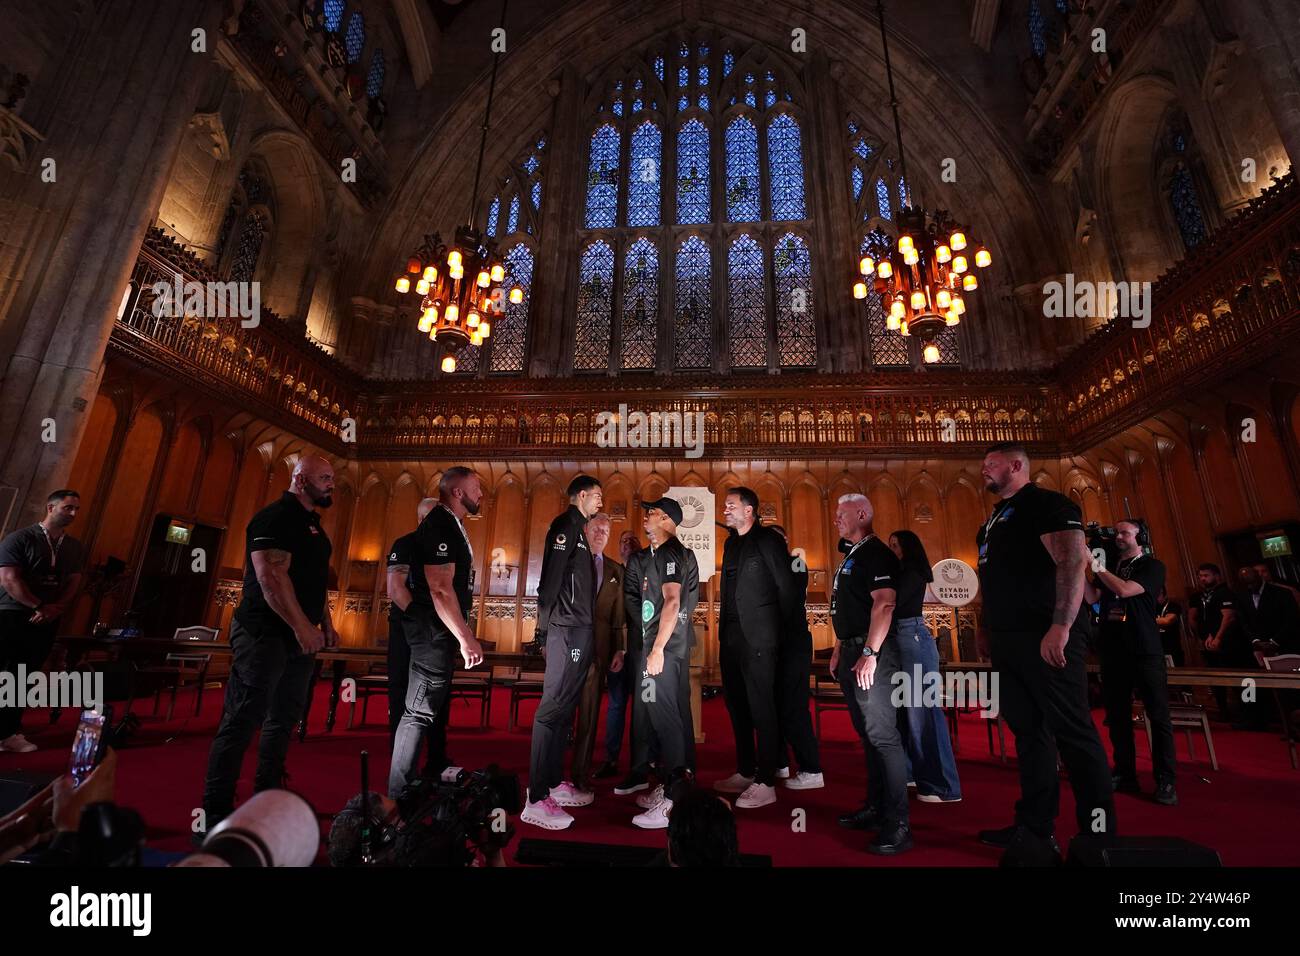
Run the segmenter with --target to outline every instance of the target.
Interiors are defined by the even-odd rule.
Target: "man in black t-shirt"
[[[395,739],[396,731],[404,712],[409,679],[410,659],[410,646],[407,641],[404,624],[406,609],[413,599],[408,582],[418,537],[414,530],[395,539],[389,550],[386,575],[386,591],[390,602],[388,611],[389,631],[387,651],[388,720],[390,729],[390,750]],[[429,738],[427,771],[438,772],[448,764],[445,753],[447,708],[444,709]],[[424,498],[417,507],[417,527],[438,503],[438,498]]]
[[[445,723],[452,682],[459,658],[467,669],[481,664],[484,652],[467,624],[473,592],[473,552],[463,521],[466,515],[478,514],[483,494],[480,479],[469,469],[459,465],[445,471],[439,483],[439,502],[415,529],[407,584],[411,598],[404,612],[403,625],[410,652],[408,685],[404,711],[396,731],[388,785],[389,795],[396,799],[405,787],[418,781],[416,766],[422,739]]]
[[[1224,582],[1220,568],[1214,563],[1203,563],[1198,568],[1197,576],[1201,589],[1196,599],[1190,603],[1189,614],[1193,632],[1201,642],[1203,656],[1208,667],[1222,668],[1254,668],[1256,664],[1240,620],[1236,597]],[[1217,701],[1220,717],[1225,721],[1231,718],[1228,687],[1213,687],[1213,693]],[[1234,693],[1232,700],[1238,699]]]
[[[900,662],[893,621],[899,560],[871,530],[874,510],[869,500],[858,493],[840,497],[834,522],[850,548],[833,577],[829,612],[837,641],[829,664],[844,693],[853,725],[864,745],[867,769],[867,797],[861,809],[839,817],[840,824],[849,828],[879,831],[867,850],[878,855],[896,855],[911,849],[913,842],[909,825],[906,758],[898,725],[898,713],[891,700]]]
[[[570,506],[551,523],[544,542],[537,603],[538,617],[534,640],[541,643],[546,662],[541,700],[534,715],[527,799],[520,821],[549,830],[566,829],[575,819],[563,808],[590,805],[595,794],[563,781],[563,755],[594,650],[594,619],[596,595],[595,563],[584,532],[587,520],[601,510],[603,495],[600,482],[592,476],[578,475],[567,487]]]
[[[20,666],[34,672],[44,664],[53,644],[58,621],[75,597],[82,579],[83,551],[81,543],[65,531],[75,519],[82,503],[77,491],[61,488],[48,496],[45,516],[40,523],[13,531],[0,542],[0,673],[17,674]],[[0,708],[0,752],[26,753],[38,749],[20,732],[22,711],[18,706],[4,706]]]
[[[658,788],[637,801],[646,811],[632,818],[634,825],[646,829],[667,829],[674,785],[688,777],[693,759],[693,727],[689,705],[689,660],[694,637],[692,618],[699,596],[698,565],[693,551],[678,540],[675,531],[684,514],[679,503],[667,497],[643,504],[645,512],[644,526],[652,546],[637,566],[642,579],[639,596],[643,669],[632,691],[644,702],[644,713],[659,744]]]
[[[1136,688],[1152,728],[1155,801],[1164,805],[1176,805],[1174,736],[1169,711],[1167,674],[1157,621],[1156,596],[1165,588],[1165,565],[1142,550],[1150,539],[1141,519],[1125,519],[1116,523],[1117,566],[1112,570],[1105,568],[1105,552],[1091,552],[1085,541],[1086,564],[1095,574],[1094,582],[1084,589],[1088,603],[1100,602],[1100,631],[1099,650],[1103,696],[1114,761],[1113,784],[1118,792],[1139,793],[1133,732],[1132,697]]]
[[[259,724],[261,728],[254,792],[282,787],[291,730],[304,716],[317,650],[338,645],[338,636],[330,619],[327,594],[331,545],[316,510],[332,505],[333,468],[324,457],[310,455],[300,458],[293,471],[289,490],[254,516],[246,529],[246,561],[242,601],[233,614],[230,635],[232,661],[221,720],[210,750],[203,802],[207,832],[231,813],[243,757]]]
[[[1077,823],[1082,834],[1115,832],[1113,789],[1107,758],[1090,713],[1087,688],[1088,613],[1083,603],[1085,542],[1080,508],[1063,495],[1037,486],[1030,479],[1030,462],[1022,445],[1002,442],[987,451],[982,470],[987,489],[1001,499],[977,535],[984,629],[988,633],[1000,709],[1015,737],[1022,789],[1013,827],[980,832],[980,841],[1007,849],[1002,862],[1007,865],[1056,865],[1062,861],[1052,833],[1059,808],[1059,784],[1055,758],[1059,750],[1074,791]]]

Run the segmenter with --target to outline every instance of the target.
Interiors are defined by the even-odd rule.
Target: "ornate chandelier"
[[[976,291],[980,283],[970,265],[983,269],[991,263],[991,255],[985,247],[975,243],[973,251],[965,229],[954,221],[945,209],[929,214],[922,208],[911,204],[910,187],[900,198],[903,205],[898,216],[898,236],[896,246],[878,260],[868,254],[859,260],[859,278],[853,285],[854,298],[863,299],[873,293],[881,296],[887,328],[904,336],[915,335],[923,342],[923,360],[931,365],[941,358],[936,339],[942,328],[958,325],[967,308],[962,294]],[[898,107],[886,37],[883,0],[876,0],[897,143],[902,183],[908,183]]]
[[[444,354],[440,366],[444,374],[456,371],[455,352],[466,345],[480,346],[492,333],[488,316],[505,312],[504,297],[512,304],[522,303],[524,296],[522,288],[514,283],[506,294],[503,290],[507,272],[493,240],[486,239],[475,226],[477,199],[501,49],[496,49],[483,121],[468,223],[457,228],[452,245],[444,243],[439,233],[424,236],[423,243],[408,259],[404,271],[395,279],[394,288],[400,295],[414,294],[421,297],[418,330],[440,344]],[[508,0],[503,0],[501,18],[503,30]]]

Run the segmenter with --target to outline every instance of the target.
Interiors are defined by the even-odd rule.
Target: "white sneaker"
[[[916,789],[917,785],[915,781],[908,781],[906,786],[911,789]]]
[[[553,798],[548,796],[545,800],[537,802],[528,802],[520,817],[522,822],[550,830],[561,830],[570,826],[574,821],[573,817],[560,808]]]
[[[664,787],[661,784],[652,791],[642,794],[636,798],[636,805],[644,809],[652,809],[660,803],[666,796]]]
[[[715,782],[713,788],[718,792],[739,794],[744,792],[752,785],[754,781],[752,777],[746,777],[738,772],[725,779]]]
[[[808,773],[801,771],[794,777],[786,780],[784,785],[788,788],[796,790],[816,789],[825,787],[823,774],[819,772],[817,773]]]
[[[790,768],[787,766],[777,770],[776,777],[779,779],[786,779],[790,778]]]
[[[735,803],[737,807],[746,809],[762,807],[776,802],[776,792],[774,787],[755,782],[750,785],[740,796]]]
[[[634,817],[632,821],[635,826],[644,829],[666,829],[669,825],[669,814],[672,808],[672,800],[664,798],[645,812]]]
[[[17,733],[0,741],[0,751],[18,753],[28,753],[37,750],[37,746],[29,741],[21,733]]]
[[[952,803],[961,802],[961,797],[947,799],[943,798],[936,794],[918,794],[917,798],[919,802],[936,803]]]
[[[561,807],[581,807],[589,805],[594,801],[594,793],[580,788],[568,781],[565,781],[550,790],[550,798]]]

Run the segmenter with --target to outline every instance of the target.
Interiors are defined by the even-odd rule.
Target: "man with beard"
[[[408,584],[412,596],[402,620],[411,655],[405,708],[395,736],[389,779],[389,795],[395,798],[419,777],[416,770],[421,741],[444,725],[458,656],[471,669],[483,661],[483,651],[466,622],[472,601],[473,575],[473,552],[462,522],[465,516],[479,513],[482,496],[481,481],[469,468],[458,466],[446,469],[439,483],[439,503],[416,528]]]
[[[58,620],[75,596],[82,577],[83,550],[80,542],[65,531],[75,519],[81,504],[77,491],[62,488],[48,496],[45,517],[36,525],[16,530],[0,541],[0,672],[16,673],[20,665],[32,670],[42,666],[53,644]],[[0,752],[30,752],[37,748],[21,734],[21,709],[16,706],[0,708]]]
[[[592,476],[578,475],[567,487],[570,506],[552,522],[545,539],[538,593],[538,619],[535,639],[542,642],[546,663],[541,700],[534,715],[527,802],[520,821],[546,829],[558,830],[571,826],[574,818],[563,809],[591,804],[594,794],[563,783],[563,755],[577,703],[585,682],[593,651],[596,574],[593,557],[584,532],[588,520],[602,509],[603,497],[600,482]]]
[[[318,454],[300,457],[292,473],[289,491],[253,516],[246,530],[246,561],[242,600],[232,618],[230,642],[233,656],[222,717],[210,750],[203,802],[207,832],[231,813],[243,758],[255,731],[261,726],[254,792],[282,787],[285,775],[284,765],[292,729],[302,717],[310,687],[315,652],[339,642],[328,611],[327,590],[331,545],[316,510],[331,506],[334,476],[331,464]]]

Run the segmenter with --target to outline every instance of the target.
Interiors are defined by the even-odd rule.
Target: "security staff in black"
[[[683,516],[679,502],[667,497],[644,504],[644,527],[651,543],[649,552],[639,564],[640,590],[637,601],[640,611],[640,638],[643,666],[631,690],[659,745],[658,786],[645,812],[634,817],[633,824],[646,829],[666,829],[674,785],[694,770],[694,735],[689,696],[689,664],[693,638],[692,617],[699,597],[698,565],[693,551],[681,543],[675,531]]]
[[[834,522],[848,545],[847,554],[833,576],[830,615],[837,642],[832,652],[830,670],[841,685],[855,730],[864,744],[867,772],[867,798],[861,810],[840,817],[839,824],[854,829],[879,830],[868,851],[878,855],[898,855],[913,846],[909,823],[906,756],[898,724],[898,712],[891,699],[900,662],[893,621],[899,560],[872,531],[873,507],[865,495],[847,494],[839,500]]]
[[[652,558],[649,548],[629,554],[625,567],[624,586],[624,606],[629,638],[624,664],[627,675],[630,712],[630,748],[631,758],[629,774],[614,787],[614,793],[621,796],[648,789],[651,762],[658,759],[658,745],[640,694],[644,665],[644,653],[641,640],[633,638],[641,634],[644,623],[642,617],[643,564]]]
[[[230,634],[232,660],[221,719],[210,750],[203,800],[207,832],[232,812],[243,758],[255,732],[261,727],[254,792],[283,787],[286,756],[292,729],[304,716],[317,650],[339,643],[326,603],[331,545],[316,510],[332,504],[333,470],[329,462],[319,456],[303,456],[294,468],[289,491],[253,516],[246,530],[246,557],[242,599],[233,616]]]
[[[723,546],[721,594],[720,658],[724,695],[735,738],[736,774],[714,786],[721,791],[739,793],[737,808],[755,808],[775,802],[776,773],[784,763],[779,762],[780,722],[777,700],[777,665],[779,648],[796,615],[797,591],[791,562],[783,539],[774,531],[758,523],[758,497],[750,488],[740,487],[729,489],[724,500],[724,521],[732,531]]]
[[[403,622],[410,658],[405,708],[396,732],[388,784],[389,797],[397,798],[406,787],[418,781],[417,763],[422,740],[444,726],[454,672],[461,661],[467,669],[482,663],[483,651],[467,624],[473,593],[473,551],[462,519],[479,512],[482,496],[481,482],[470,469],[458,465],[445,471],[439,483],[439,502],[415,529],[407,585],[412,599],[405,609]]]
[[[1114,833],[1116,823],[1108,762],[1089,709],[1087,691],[1088,612],[1084,602],[1084,535],[1080,508],[1064,496],[1031,483],[1029,459],[1022,446],[1010,442],[993,446],[985,456],[982,472],[988,490],[1001,499],[977,535],[984,628],[988,634],[1001,711],[1015,736],[1021,787],[1014,827],[980,832],[980,841],[1005,848],[1004,865],[1056,865],[1062,861],[1052,833],[1059,808],[1059,783],[1055,760],[1058,749],[1073,788],[1078,826],[1082,834]]]
[[[1100,603],[1100,631],[1098,648],[1107,725],[1113,753],[1113,784],[1118,792],[1139,793],[1132,716],[1132,696],[1136,689],[1152,727],[1153,759],[1157,803],[1176,805],[1174,736],[1170,717],[1166,665],[1157,620],[1156,596],[1165,588],[1165,565],[1144,551],[1150,536],[1140,519],[1126,519],[1115,524],[1118,561],[1112,570],[1104,566],[1105,555],[1088,554],[1085,567],[1093,572],[1093,580],[1084,591],[1088,603]]]
[[[538,620],[535,640],[542,641],[546,662],[541,701],[534,715],[527,803],[520,820],[547,829],[565,829],[574,819],[561,808],[590,804],[592,793],[563,786],[563,754],[594,649],[595,566],[584,531],[587,520],[601,509],[603,500],[600,482],[592,476],[580,475],[567,487],[570,507],[552,522],[545,538],[538,594]]]
[[[781,733],[777,749],[779,766],[788,767],[788,751],[792,749],[798,771],[786,780],[786,786],[792,789],[815,789],[824,786],[817,738],[809,706],[813,648],[811,632],[807,620],[806,604],[809,576],[806,561],[800,553],[788,553],[787,557],[794,577],[796,598],[793,619],[789,624],[778,649],[777,662],[777,702]],[[771,529],[780,535],[785,549],[789,552],[788,540],[784,528],[774,524]]]
[[[409,680],[410,650],[405,631],[405,610],[413,600],[409,580],[417,543],[417,534],[413,531],[396,539],[389,550],[386,578],[386,589],[389,600],[389,631],[387,651],[388,718],[390,730],[390,751],[404,711]],[[447,714],[450,708],[444,708],[428,740],[428,764],[425,772],[439,772],[450,762],[445,753]],[[417,508],[417,527],[438,503],[436,498],[425,498]]]

